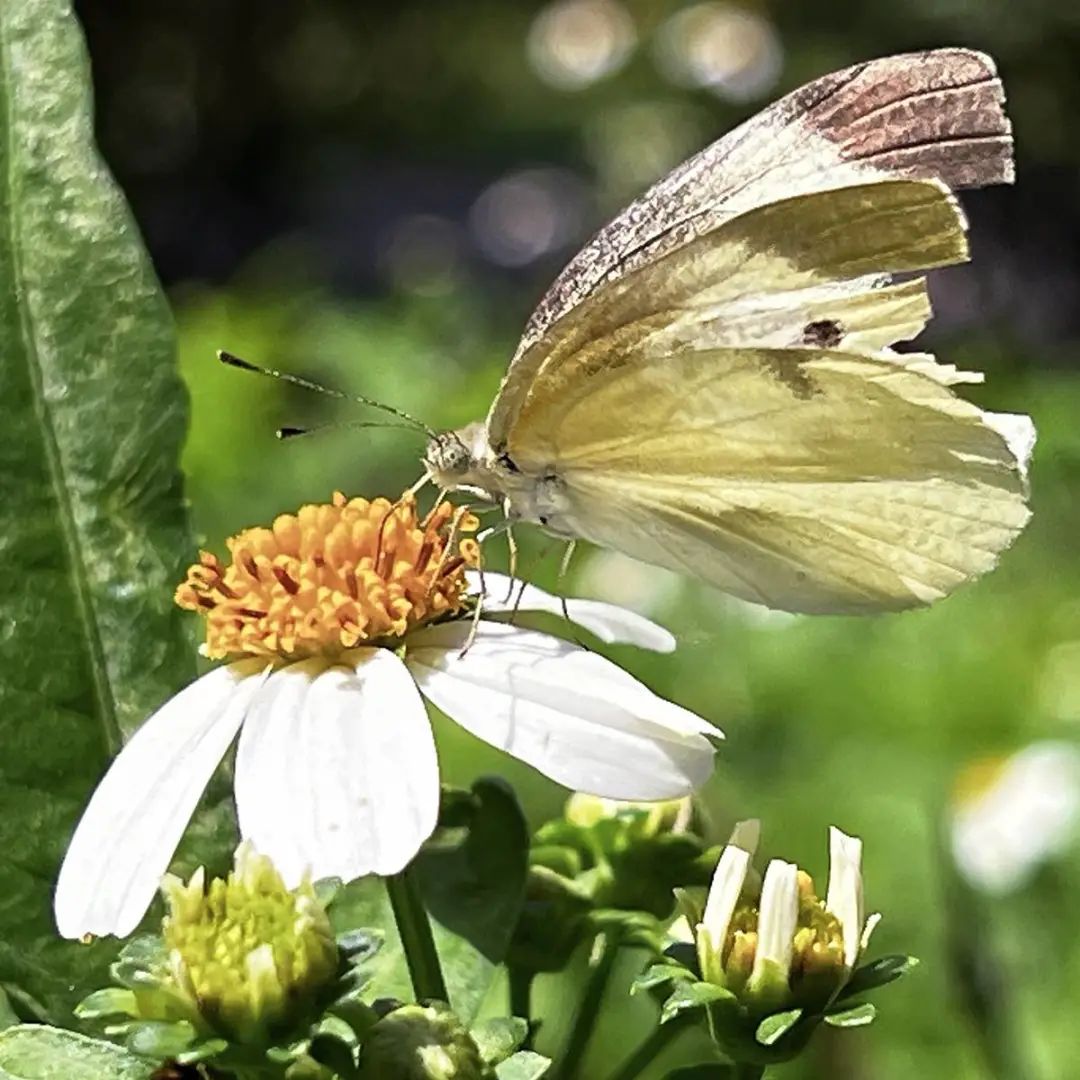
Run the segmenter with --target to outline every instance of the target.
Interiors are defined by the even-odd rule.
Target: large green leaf
[[[1,0],[0,5],[0,395],[5,417],[0,429],[0,770],[0,978],[23,986],[59,1013],[88,987],[83,977],[105,959],[110,946],[80,947],[54,938],[49,895],[65,842],[94,784],[125,735],[192,674],[193,654],[170,596],[183,559],[192,550],[177,465],[187,403],[175,370],[172,320],[126,204],[94,148],[88,63],[79,27],[66,0]]]
[[[503,782],[491,778],[478,780],[472,789],[475,800],[464,835],[451,842],[431,845],[416,860],[425,903],[431,915],[434,938],[452,1007],[466,1024],[472,1021],[507,950],[523,899],[527,869],[528,831],[514,794]],[[345,887],[330,910],[338,931],[362,927],[382,929],[386,941],[370,961],[371,980],[364,990],[367,1000],[383,997],[413,1000],[412,988],[389,898],[382,880],[371,876]]]
[[[112,1044],[51,1027],[26,1025],[10,1028],[0,1034],[0,1080],[151,1080],[153,1065]]]

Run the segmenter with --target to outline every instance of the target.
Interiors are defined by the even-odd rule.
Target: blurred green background
[[[659,659],[621,652],[618,657],[660,692],[714,720],[729,736],[703,799],[719,840],[737,816],[763,817],[766,851],[799,861],[824,885],[828,823],[864,837],[868,906],[884,913],[875,951],[910,951],[924,960],[917,974],[884,995],[874,1028],[820,1039],[813,1053],[778,1075],[876,1080],[924,1077],[1080,1077],[1079,847],[1068,831],[1076,800],[1066,791],[1028,820],[1029,799],[1002,811],[1021,834],[1021,869],[995,893],[957,875],[948,842],[958,775],[974,762],[1007,756],[1041,738],[1076,743],[1080,706],[1080,572],[1077,568],[1080,384],[1075,371],[1080,333],[1080,8],[1070,0],[955,0],[687,3],[670,0],[452,0],[384,5],[328,0],[283,4],[212,0],[152,4],[91,0],[76,4],[94,57],[100,145],[128,195],[174,305],[193,417],[185,459],[195,523],[207,546],[219,549],[228,533],[334,491],[395,494],[419,475],[420,443],[407,432],[338,429],[283,445],[274,428],[362,418],[364,411],[215,365],[216,347],[401,406],[439,428],[482,416],[532,304],[562,263],[605,217],[684,157],[781,93],[821,73],[877,54],[955,43],[987,49],[1000,62],[1016,130],[1017,187],[968,195],[974,264],[937,275],[932,289],[938,316],[925,339],[945,361],[989,372],[971,394],[981,405],[1032,413],[1041,432],[1033,473],[1035,520],[994,574],[927,612],[863,619],[775,617],[673,578],[581,553],[573,566],[575,588],[640,605],[679,634],[679,652]],[[536,823],[558,810],[565,792],[445,723],[438,728],[444,768],[454,782],[494,770],[512,778]],[[650,1004],[615,990],[592,1048],[594,1067],[622,1056],[645,1029]],[[534,535],[523,567],[552,585],[559,552]],[[549,1012],[539,1045],[557,1037],[566,985],[549,979],[540,990]],[[1042,846],[1060,832],[1057,854],[1040,859]],[[689,1035],[665,1062],[693,1052]]]

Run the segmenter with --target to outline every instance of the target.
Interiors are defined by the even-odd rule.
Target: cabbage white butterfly
[[[1012,181],[1012,140],[992,59],[967,49],[943,49],[870,61],[820,78],[783,98],[680,166],[614,219],[572,260],[536,307],[485,421],[430,439],[424,465],[439,488],[467,490],[502,503],[509,519],[535,522],[557,537],[584,539],[689,574],[749,601],[798,612],[866,612],[928,604],[991,567],[1027,522],[1026,469],[1036,435],[1028,416],[986,413],[953,393],[953,384],[982,380],[922,353],[897,353],[890,346],[916,337],[932,313],[923,277],[894,282],[890,276],[966,260],[966,221],[951,189]]]

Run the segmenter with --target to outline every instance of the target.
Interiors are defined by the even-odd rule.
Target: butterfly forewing
[[[873,60],[824,76],[792,92],[709,146],[664,178],[610,222],[572,260],[549,289],[528,321],[517,356],[598,286],[662,256],[735,215],[786,197],[853,184],[876,177],[937,179],[953,189],[1009,182],[1013,178],[1011,126],[1004,112],[1004,93],[990,57],[967,49],[942,49]]]

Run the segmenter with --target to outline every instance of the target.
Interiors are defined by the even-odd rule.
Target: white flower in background
[[[230,539],[228,566],[205,553],[176,594],[180,604],[207,617],[205,656],[232,661],[202,676],[154,713],[120,753],[93,795],[70,844],[57,884],[54,913],[63,936],[129,934],[144,915],[203,791],[231,745],[237,741],[234,789],[241,836],[273,861],[289,888],[311,877],[397,873],[436,827],[440,789],[438,764],[425,698],[473,734],[522,760],[565,786],[609,798],[656,800],[686,795],[711,774],[716,730],[699,717],[657,696],[615,664],[571,642],[510,623],[515,611],[562,612],[561,599],[491,573],[483,577],[488,591],[475,632],[470,594],[480,578],[466,570],[478,558],[475,539],[454,540],[477,523],[444,503],[421,521],[411,496],[396,503],[335,497],[332,504],[312,505]],[[568,600],[569,618],[607,642],[628,642],[665,652],[675,647],[671,634],[640,616],[597,601]]]
[[[1040,865],[1062,854],[1076,838],[1080,816],[1080,748],[1066,742],[1044,741],[1033,743],[1010,757],[974,762],[958,775],[950,822],[951,849],[958,869],[973,886],[991,893],[1004,894],[1025,884]]]
[[[834,828],[830,829],[830,877],[825,900],[816,897],[812,878],[793,864],[775,858],[769,863],[762,881],[751,867],[761,828],[755,819],[738,823],[716,867],[703,910],[689,912],[702,980],[733,992],[753,1011],[763,1013],[784,1008],[791,1001],[828,1003],[844,985],[865,949],[878,916],[865,917],[861,871],[861,841]]]

